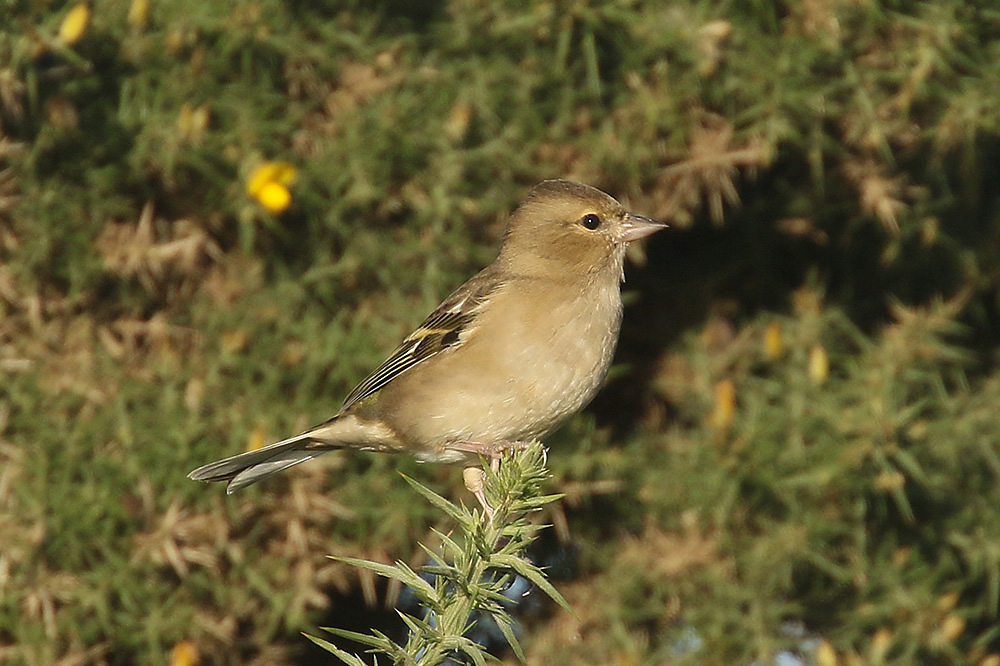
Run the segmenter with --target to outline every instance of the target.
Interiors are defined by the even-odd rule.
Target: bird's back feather
[[[355,404],[375,394],[400,375],[448,348],[463,344],[463,332],[473,327],[476,316],[499,285],[492,268],[487,268],[455,291],[409,336],[400,345],[382,364],[360,383],[345,399],[341,413],[345,413]]]

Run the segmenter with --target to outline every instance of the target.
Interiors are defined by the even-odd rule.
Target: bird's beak
[[[621,242],[630,242],[647,236],[667,227],[668,225],[652,219],[630,213],[628,213],[623,224],[623,232],[621,236]]]

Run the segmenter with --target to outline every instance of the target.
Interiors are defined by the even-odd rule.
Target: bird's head
[[[651,234],[665,227],[662,223],[628,212],[617,200],[597,189],[586,185],[563,180],[547,180],[534,187],[510,218],[500,253],[500,260],[508,271],[520,275],[572,279],[577,276],[612,271],[620,276],[625,248],[629,242]]]

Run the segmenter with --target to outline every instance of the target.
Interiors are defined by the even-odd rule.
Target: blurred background
[[[613,371],[595,404],[549,439],[552,490],[567,496],[537,519],[552,524],[535,555],[576,611],[575,617],[533,598],[520,615],[522,641],[531,664],[1000,664],[1000,374],[1000,9],[994,0],[683,0],[451,1],[109,0],[12,0],[0,11],[0,663],[31,666],[333,663],[299,633],[325,626],[396,631],[399,590],[324,556],[333,554],[418,564],[448,521],[417,497],[396,471],[467,503],[458,470],[362,453],[328,456],[234,496],[185,479],[192,467],[282,438],[333,415],[344,396],[441,298],[494,258],[506,215],[536,181],[558,177],[588,182],[673,227],[629,253],[624,332]]]

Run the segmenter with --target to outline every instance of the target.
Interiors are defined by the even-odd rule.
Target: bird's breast
[[[460,441],[484,443],[530,439],[545,434],[566,417],[582,408],[595,395],[607,372],[616,346],[621,320],[621,302],[617,278],[587,290],[561,284],[533,281],[514,282],[495,293],[460,345],[444,351],[396,379],[380,396],[382,416],[405,438],[429,453],[449,442]]]

